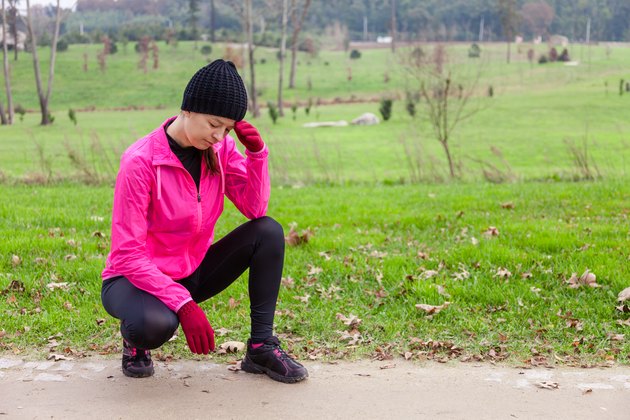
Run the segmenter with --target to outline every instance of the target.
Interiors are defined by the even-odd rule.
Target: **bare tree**
[[[9,32],[12,34],[14,43],[14,61],[18,61],[18,47],[17,49],[18,41],[17,25],[19,13],[17,7],[19,0],[8,0],[9,5],[8,14]]]
[[[396,0],[391,0],[391,38],[392,36],[391,45],[391,49],[395,54],[396,30]]]
[[[309,7],[311,3],[311,0],[305,0],[299,20],[297,17],[298,8],[296,4],[296,0],[291,0],[291,21],[293,30],[291,44],[291,66],[289,88],[295,88],[295,80],[297,57],[298,40],[301,29]]]
[[[211,42],[214,43],[215,41],[216,15],[215,2],[215,0],[210,0],[210,35]]]
[[[540,36],[547,35],[550,26],[554,18],[554,9],[545,1],[536,1],[538,2],[527,3],[522,7],[521,14],[525,23],[530,29],[535,37]]]
[[[515,35],[518,24],[519,16],[517,10],[516,0],[497,0],[498,12],[502,26],[504,36],[506,37],[507,43],[507,63],[509,64],[511,60],[511,43]]]
[[[31,43],[33,61],[36,83],[37,91],[39,99],[42,116],[41,125],[47,125],[52,123],[48,109],[49,101],[52,91],[57,44],[61,19],[61,15],[60,0],[57,0],[57,4],[55,20],[55,26],[52,40],[49,73],[46,92],[44,93],[41,80],[39,58],[37,52],[37,43],[35,31],[33,29],[30,5],[30,0],[26,0],[27,18],[27,26]]]
[[[7,41],[8,35],[6,21],[7,21],[6,17],[5,0],[2,0],[2,15],[3,55],[3,65],[7,103],[7,113],[6,118],[2,103],[0,100],[0,111],[2,124],[13,124],[14,112],[12,100],[12,95],[10,79],[9,59],[8,54]],[[14,49],[17,49],[17,45],[14,44]]]
[[[280,55],[279,60],[279,72],[278,95],[278,103],[277,105],[279,114],[282,118],[284,116],[283,105],[282,91],[283,87],[284,71],[284,66],[286,51],[286,35],[288,16],[288,0],[282,0],[282,12],[281,35],[280,51],[279,52]]]
[[[447,55],[443,45],[437,44],[432,56],[424,55],[419,47],[414,48],[408,55],[402,57],[402,66],[410,80],[408,86],[414,86],[408,94],[412,96],[419,95],[426,110],[425,114],[433,130],[434,137],[442,146],[448,163],[450,176],[454,180],[458,175],[457,166],[451,150],[450,142],[458,125],[481,110],[480,102],[471,103],[481,74],[480,67],[472,77],[465,77],[460,74],[461,70],[453,71],[454,67],[449,65]]]
[[[252,0],[246,0],[245,5],[245,20],[247,37],[249,65],[250,67],[250,96],[252,111],[255,118],[259,117],[260,113],[257,103],[257,95],[255,79],[255,66],[254,55],[253,32],[253,23]]]

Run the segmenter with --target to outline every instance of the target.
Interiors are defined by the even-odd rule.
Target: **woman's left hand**
[[[243,119],[242,121],[236,122],[234,126],[234,130],[240,142],[251,152],[255,153],[261,151],[264,147],[264,143],[259,132],[253,125]]]

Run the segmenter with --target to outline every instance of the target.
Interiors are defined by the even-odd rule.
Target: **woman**
[[[267,160],[268,151],[257,129],[243,119],[247,108],[247,93],[233,62],[217,60],[197,71],[185,89],[180,114],[167,120],[153,132],[131,145],[122,156],[114,193],[111,247],[103,273],[102,302],[108,313],[121,321],[123,344],[122,370],[126,376],[146,377],[154,374],[150,352],[170,339],[180,323],[191,352],[206,355],[215,348],[214,332],[205,314],[198,304],[221,292],[249,268],[249,285],[251,332],[242,366],[244,372],[265,373],[273,379],[288,383],[301,381],[308,376],[306,369],[286,354],[273,334],[273,320],[284,260],[284,238],[282,227],[266,215],[270,191]],[[250,220],[213,244],[214,226],[223,209],[224,195]],[[236,149],[234,139],[226,134],[233,129],[246,150],[246,158]]]

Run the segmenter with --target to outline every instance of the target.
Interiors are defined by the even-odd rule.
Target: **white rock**
[[[375,125],[380,123],[379,119],[375,114],[371,113],[365,113],[360,116],[352,120],[352,124],[355,125]]]

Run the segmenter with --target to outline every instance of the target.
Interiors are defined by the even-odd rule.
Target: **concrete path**
[[[76,361],[49,361],[29,362],[9,357],[0,357],[0,419],[129,419],[133,418],[170,419],[320,419],[417,419],[432,418],[457,419],[630,419],[630,367],[620,367],[605,369],[526,369],[480,364],[455,363],[445,365],[434,363],[419,364],[400,360],[384,362],[361,361],[332,364],[320,362],[305,363],[311,377],[302,383],[290,385],[274,382],[265,376],[227,370],[228,366],[199,361],[179,361],[166,364],[156,362],[156,374],[153,378],[133,379],[123,376],[117,359],[84,359]]]

